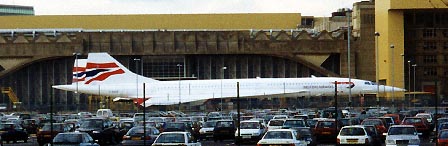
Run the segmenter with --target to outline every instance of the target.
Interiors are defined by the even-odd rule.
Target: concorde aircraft
[[[136,74],[130,71],[115,59],[107,53],[89,53],[87,59],[80,59],[75,61],[75,66],[73,70],[73,83],[66,85],[56,85],[52,88],[81,93],[105,96],[116,97],[116,99],[131,99],[142,105],[144,94],[146,99],[145,106],[158,105],[168,105],[205,100],[216,98],[228,98],[237,96],[237,84],[239,81],[239,97],[253,97],[271,95],[315,96],[334,96],[336,84],[338,95],[347,95],[351,92],[352,95],[364,94],[377,92],[377,87],[379,87],[381,93],[386,92],[402,92],[406,90],[400,88],[381,85],[377,86],[375,82],[357,79],[330,77],[285,78],[262,78],[240,79],[223,79],[201,80],[189,80],[159,81]]]

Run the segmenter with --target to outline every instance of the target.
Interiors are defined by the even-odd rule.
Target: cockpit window
[[[371,85],[371,83],[369,82],[365,82],[365,85]]]

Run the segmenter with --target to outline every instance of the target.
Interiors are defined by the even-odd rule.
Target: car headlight
[[[98,131],[93,131],[93,133],[101,133]]]
[[[388,144],[395,144],[395,141],[393,140],[386,140],[385,143]]]
[[[416,145],[420,144],[420,140],[418,139],[411,139],[410,141],[409,139],[409,144],[413,144]]]

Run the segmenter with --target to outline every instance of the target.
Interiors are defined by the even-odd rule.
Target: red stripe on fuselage
[[[100,75],[87,81],[85,84],[88,84],[92,82],[93,81],[102,81],[106,79],[110,76],[118,74],[121,74],[126,73],[121,69],[118,70],[110,72],[103,73]]]
[[[113,63],[92,63],[88,62],[86,66],[87,69],[98,68],[115,68],[119,66],[117,64],[112,62]]]

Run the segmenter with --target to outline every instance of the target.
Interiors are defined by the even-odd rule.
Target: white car
[[[238,128],[235,132],[235,141],[236,143],[243,142],[247,142],[254,141],[256,142],[260,140],[265,132],[266,132],[266,128],[265,127],[260,121],[256,120],[250,120],[246,121],[241,121],[240,126],[240,135],[238,132]]]
[[[270,130],[277,129],[281,129],[285,120],[286,119],[272,119],[268,122],[267,126],[269,131]]]
[[[417,132],[416,128],[412,125],[395,125],[390,127],[387,133],[385,133],[383,134],[387,137],[386,138],[385,142],[386,146],[408,145],[409,146],[418,146],[420,143],[419,135],[421,135],[421,133],[417,133]]]
[[[200,136],[201,141],[203,139],[212,139],[213,137],[213,132],[216,122],[217,121],[209,121],[205,122],[202,126],[203,127],[199,130]]]
[[[159,146],[174,145],[193,146],[201,146],[201,143],[194,139],[193,138],[189,132],[163,132],[158,136],[152,145],[153,146]]]
[[[258,140],[257,146],[263,146],[278,145],[282,145],[301,146],[307,146],[307,142],[303,140],[299,137],[297,131],[290,129],[274,129],[276,130],[271,130],[267,131],[263,137],[259,142]]]
[[[344,126],[340,131],[337,137],[337,143],[340,145],[354,145],[354,144],[358,145],[362,144],[363,145],[374,145],[373,142],[374,142],[373,138],[369,135],[364,126],[360,125],[357,125],[353,126]]]

